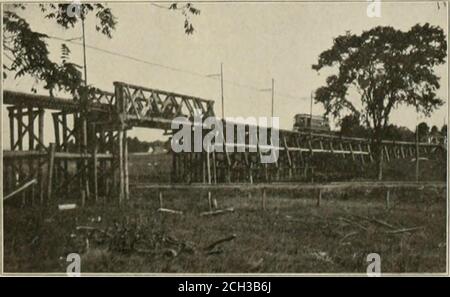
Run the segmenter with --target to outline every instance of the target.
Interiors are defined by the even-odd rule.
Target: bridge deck
[[[55,97],[5,90],[3,93],[3,104],[9,105],[29,107],[34,107],[52,110],[57,110],[71,112],[75,112],[80,110],[80,102],[67,98]],[[171,118],[167,117],[149,116],[138,116],[132,113],[127,113],[127,121],[129,126],[134,127],[143,127],[170,130],[171,126]],[[321,139],[335,140],[347,142],[370,143],[370,139],[353,137],[345,137],[337,135],[320,133],[313,133],[279,129],[280,133],[287,135],[297,135],[308,136],[312,138]],[[89,102],[89,109],[94,112],[109,113],[113,112],[113,107],[111,104],[95,102]],[[387,140],[383,140],[383,144],[404,145],[415,145],[415,142]],[[436,147],[440,145],[425,143],[418,143],[422,147]],[[207,102],[207,100],[191,97],[202,102]],[[243,124],[231,123],[237,126]],[[112,96],[113,93],[104,93]],[[165,91],[165,94],[172,94]],[[176,94],[178,97],[183,95]]]

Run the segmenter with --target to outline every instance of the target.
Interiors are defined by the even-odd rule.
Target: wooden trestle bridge
[[[61,197],[74,195],[81,198],[83,204],[87,201],[96,201],[102,197],[117,197],[119,202],[129,199],[129,188],[127,130],[136,127],[163,129],[172,134],[171,123],[175,117],[184,116],[191,120],[200,112],[201,117],[215,116],[212,101],[185,95],[123,83],[114,82],[114,94],[98,90],[82,91],[74,100],[9,91],[3,91],[3,104],[7,105],[9,120],[10,150],[3,152],[3,193],[9,193],[31,180],[36,182],[23,193],[23,199],[45,203],[51,203]],[[279,152],[278,161],[272,164],[260,164],[260,151],[251,150],[245,145],[245,152],[234,152],[237,142],[224,144],[224,152],[206,152],[172,153],[172,182],[189,183],[224,183],[245,182],[249,183],[291,181],[301,180],[307,174],[310,158],[316,154],[332,154],[337,157],[348,158],[362,164],[373,161],[369,139],[342,137],[333,135],[279,130],[279,144],[276,148]],[[446,152],[446,148],[435,144],[393,141],[383,141],[383,158],[388,162],[393,158],[427,157]],[[44,112],[51,112],[53,120],[53,129],[44,126]],[[43,134],[53,130],[54,142],[46,145]],[[237,130],[239,125],[248,131],[250,127],[243,124],[235,124]]]

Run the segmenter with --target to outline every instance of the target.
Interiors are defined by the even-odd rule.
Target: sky
[[[318,73],[311,68],[321,52],[331,47],[334,38],[349,31],[355,35],[379,25],[388,25],[405,31],[418,23],[428,23],[442,27],[448,37],[447,11],[444,7],[439,10],[435,2],[395,3],[381,2],[381,18],[369,18],[366,13],[368,2],[347,3],[313,2],[281,3],[196,3],[195,7],[201,10],[201,14],[191,18],[195,31],[193,35],[186,35],[183,28],[184,18],[179,12],[166,9],[168,3],[108,3],[118,22],[113,38],[109,39],[95,31],[95,19],[91,17],[86,22],[86,44],[149,62],[144,63],[88,48],[87,53],[88,83],[105,90],[113,91],[113,82],[118,81],[197,96],[215,101],[215,113],[221,115],[220,90],[220,80],[205,76],[220,73],[220,64],[223,63],[224,80],[225,116],[271,116],[271,93],[262,89],[270,89],[272,77],[275,81],[275,116],[280,116],[280,128],[291,129],[293,124],[293,116],[298,113],[309,113],[311,91],[323,85],[328,73],[325,71]],[[436,67],[436,72],[441,78],[441,89],[437,92],[445,102],[430,118],[418,117],[413,108],[400,107],[391,114],[391,123],[413,129],[418,121],[425,121],[430,125],[441,127],[447,119],[447,104],[448,82],[447,65]],[[63,29],[50,20],[43,19],[37,7],[30,4],[21,14],[31,25],[32,29],[66,39],[81,37],[81,26],[68,30]],[[10,75],[4,83],[5,89],[29,92],[34,83],[33,79],[26,77],[14,80]],[[128,135],[145,140],[162,139],[162,130],[134,129]],[[67,43],[72,51],[71,61],[82,65],[83,58],[81,46]],[[52,57],[59,60],[61,41],[48,40]],[[8,122],[4,112],[3,121],[3,145],[8,148]],[[323,109],[318,103],[313,106],[313,114],[323,114]],[[46,121],[47,128],[52,125],[48,114]],[[52,133],[47,133],[48,141],[52,141]],[[353,97],[350,101],[357,102],[359,98]],[[169,68],[159,67],[154,64],[165,65]],[[38,93],[47,94],[41,88]],[[168,70],[176,67],[179,71]]]

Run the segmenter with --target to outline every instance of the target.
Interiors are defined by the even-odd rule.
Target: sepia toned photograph
[[[447,124],[448,120],[448,1],[368,1],[119,1],[2,2],[1,160],[2,274],[8,276],[30,275],[67,276],[119,275],[186,276],[192,275],[267,276],[327,275],[338,276],[384,276],[421,275],[448,276]],[[271,292],[271,283],[263,280],[242,287],[225,284],[221,291]],[[176,287],[179,292],[214,292],[213,286],[185,282]]]

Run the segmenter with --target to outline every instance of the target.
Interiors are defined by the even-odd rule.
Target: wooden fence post
[[[264,187],[262,190],[262,199],[261,201],[262,205],[262,209],[265,210],[266,210],[266,190]]]
[[[163,208],[163,195],[161,191],[159,191],[159,198],[160,208]]]
[[[389,188],[386,193],[386,209],[390,209],[390,193]]]
[[[47,200],[51,202],[52,196],[53,176],[54,165],[55,153],[56,148],[55,143],[50,143],[49,147],[48,166],[48,178],[47,183],[48,181],[47,188]]]

